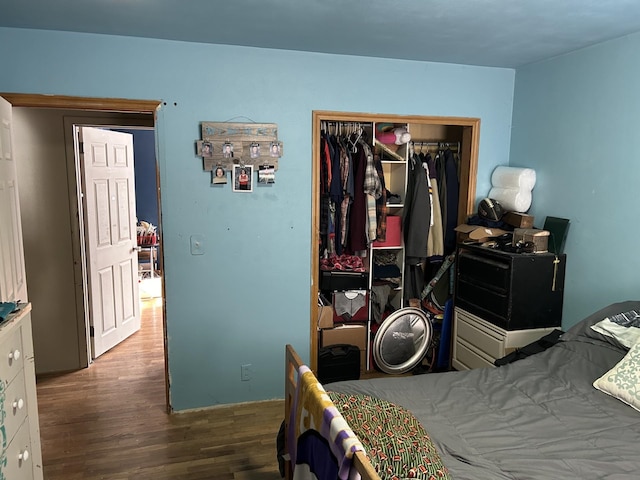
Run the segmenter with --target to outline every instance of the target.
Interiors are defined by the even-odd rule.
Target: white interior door
[[[138,273],[134,174],[133,135],[90,127],[78,127],[78,135],[83,196],[84,225],[91,335],[92,339],[92,358],[96,358],[140,329],[140,309],[138,297]]]
[[[12,106],[4,98],[0,97],[0,301],[28,301],[24,259],[24,254],[17,180],[17,170],[12,148]]]

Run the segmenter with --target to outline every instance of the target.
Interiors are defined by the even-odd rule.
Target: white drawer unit
[[[2,454],[0,458],[0,479],[23,480],[43,480],[43,474],[36,392],[35,371],[30,311],[31,313],[31,304],[20,304],[19,311],[0,324],[0,437],[2,448]]]
[[[539,339],[557,327],[516,330],[507,331],[479,317],[456,306],[454,311],[453,348],[452,366],[457,370],[465,370],[484,367],[493,367],[495,360],[504,356]]]

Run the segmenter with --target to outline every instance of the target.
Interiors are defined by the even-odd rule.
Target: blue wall
[[[594,311],[615,301],[637,299],[640,292],[640,256],[637,251],[640,205],[637,188],[640,177],[640,144],[637,140],[640,129],[640,64],[637,59],[640,48],[640,35],[635,34],[517,70],[510,161],[512,166],[527,166],[537,170],[537,179],[531,212],[542,222],[546,216],[558,216],[571,219],[571,224],[565,250],[568,256],[563,324],[566,328]]]
[[[0,28],[0,44],[12,46],[3,50],[3,74],[0,78],[0,91],[159,100],[166,102],[157,117],[158,156],[161,180],[168,347],[171,404],[178,410],[221,404],[283,397],[284,344],[292,343],[306,362],[309,354],[309,330],[311,231],[311,119],[313,110],[474,117],[481,117],[478,196],[486,195],[494,166],[508,163],[514,81],[514,70],[318,54],[119,37]],[[194,156],[194,141],[200,137],[200,121],[226,121],[240,116],[279,126],[279,137],[286,145],[274,185],[248,194],[233,193],[230,188],[211,188],[209,174],[202,171],[202,160]],[[190,255],[190,236],[204,235],[204,255]],[[252,381],[240,382],[240,364],[252,364]]]
[[[154,130],[132,129],[113,129],[115,130],[132,134],[134,143],[135,175],[136,203],[136,214],[139,221],[143,220],[149,222],[155,226],[159,226],[159,216],[157,198],[155,135]]]

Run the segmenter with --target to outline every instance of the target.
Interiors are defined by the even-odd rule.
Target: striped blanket
[[[288,431],[290,456],[295,480],[323,480],[328,479],[359,480],[360,476],[351,465],[354,452],[364,450],[362,445],[332,402],[327,393],[308,367],[302,365],[298,372],[298,379]]]

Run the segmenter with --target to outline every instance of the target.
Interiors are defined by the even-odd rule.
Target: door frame
[[[469,215],[474,211],[476,191],[480,131],[480,118],[456,117],[360,113],[313,110],[312,115],[312,131],[311,218],[311,260],[310,331],[310,369],[317,371],[319,333],[318,332],[319,252],[320,228],[319,202],[320,168],[320,136],[321,122],[326,121],[365,123],[418,124],[431,126],[460,127],[462,131],[461,153],[460,190],[458,206],[458,224],[465,223]]]
[[[17,93],[0,93],[13,107],[49,108],[90,112],[133,113],[152,114],[156,139],[156,144],[159,144],[157,124],[158,112],[164,103],[159,100],[142,100],[115,98],[81,97],[58,95],[28,94]],[[165,375],[165,392],[167,413],[171,413],[168,377],[168,366],[166,328],[166,306],[164,301],[162,306],[163,316],[163,344]],[[83,325],[78,325],[81,343],[87,339],[89,333],[83,317],[78,320]],[[161,192],[159,186],[157,195],[159,216],[158,222],[160,230],[162,221],[161,208]],[[159,168],[156,164],[156,177],[159,182]],[[81,345],[81,350],[86,349],[86,345]],[[163,283],[163,298],[164,296],[164,281]],[[161,253],[163,256],[164,248]]]

